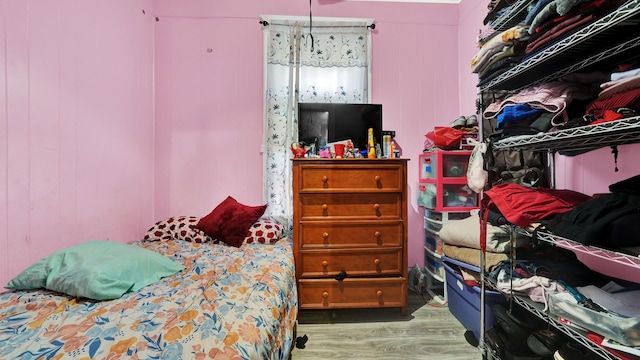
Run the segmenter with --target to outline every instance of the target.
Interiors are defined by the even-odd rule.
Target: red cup
[[[345,145],[343,144],[336,144],[334,145],[335,153],[335,157],[338,158],[342,158],[344,157],[344,153]]]

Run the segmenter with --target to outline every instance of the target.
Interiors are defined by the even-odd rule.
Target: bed
[[[0,295],[0,359],[261,359],[288,359],[295,340],[295,326],[298,310],[292,244],[287,237],[262,242],[244,243],[238,247],[206,238],[187,241],[174,233],[173,238],[156,238],[134,241],[130,245],[159,254],[182,266],[183,270],[163,278],[136,291],[130,291],[116,299],[102,301],[76,297],[45,289],[33,290],[13,290]]]

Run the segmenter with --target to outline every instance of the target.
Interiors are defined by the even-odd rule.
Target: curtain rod
[[[313,16],[313,27],[351,27],[366,26],[371,29],[373,29],[377,26],[374,24],[375,18],[353,18],[331,17],[321,17]],[[300,23],[304,26],[309,26],[310,24],[309,17],[305,16],[278,15],[263,14],[259,16],[259,23],[265,26],[278,24],[279,25],[288,25],[294,23]]]
[[[313,26],[317,28],[330,27],[342,27],[339,25],[317,25],[317,23],[313,25]],[[270,25],[268,21],[264,20],[260,20],[259,23],[266,27]],[[366,26],[366,27],[371,29],[372,30],[376,28],[376,24],[374,23],[371,24]],[[359,26],[357,25],[344,25],[347,26],[351,27],[354,26]]]

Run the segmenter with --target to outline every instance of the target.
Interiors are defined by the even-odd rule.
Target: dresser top
[[[350,158],[342,159],[312,158],[293,158],[291,159],[294,163],[298,162],[321,163],[323,162],[328,163],[357,163],[361,164],[366,163],[378,163],[385,164],[383,163],[401,162],[405,163],[411,159],[405,158],[376,158],[372,159],[368,158]]]

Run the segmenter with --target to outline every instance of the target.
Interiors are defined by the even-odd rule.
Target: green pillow
[[[40,260],[33,264],[10,281],[4,288],[19,290],[26,290],[43,288],[77,297],[82,297],[97,300],[106,300],[120,298],[124,293],[136,291],[165,277],[182,271],[185,267],[157,253],[138,246],[103,240],[95,240],[72,246],[56,252]]]

